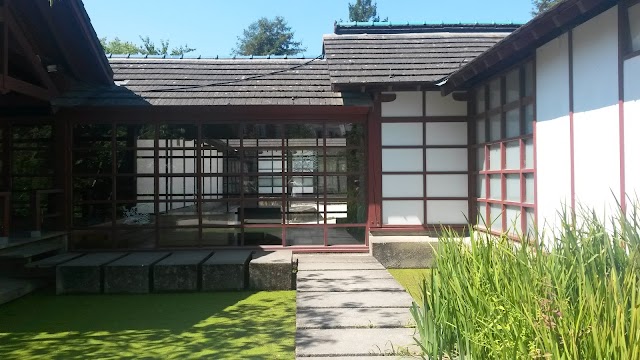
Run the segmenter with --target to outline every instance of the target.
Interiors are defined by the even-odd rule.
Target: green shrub
[[[437,254],[437,269],[431,272],[430,277],[422,282],[420,304],[414,303],[411,311],[417,325],[416,341],[422,348],[425,358],[442,359],[640,359],[640,266],[640,226],[637,209],[613,219],[610,226],[597,219],[595,215],[584,212],[574,221],[568,216],[554,236],[555,240],[547,244],[535,239],[515,243],[506,237],[496,237],[472,230],[469,240],[462,240],[452,232],[445,231],[440,241]]]

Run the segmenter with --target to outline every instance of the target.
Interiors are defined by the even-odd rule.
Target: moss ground
[[[50,292],[40,292],[0,306],[0,359],[193,359],[197,358],[226,359],[294,359],[295,318],[295,291],[274,292],[234,292],[181,294],[69,296],[57,296]]]
[[[428,279],[430,275],[430,269],[387,269],[391,274],[410,294],[416,301],[420,300],[419,293],[420,295],[419,287],[422,282],[422,279],[426,277]]]

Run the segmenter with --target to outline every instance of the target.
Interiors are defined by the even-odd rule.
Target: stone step
[[[302,292],[344,292],[395,291],[403,292],[405,289],[392,278],[388,279],[312,279],[298,279],[297,284],[297,291]]]
[[[413,301],[410,295],[404,291],[369,291],[365,292],[297,292],[297,305],[298,309],[307,308],[391,308],[410,307]]]
[[[323,357],[339,356],[404,355],[419,354],[419,348],[413,339],[415,328],[394,328],[390,329],[370,328],[359,328],[357,329],[298,329],[296,336],[296,356],[300,357],[319,356]]]
[[[135,252],[127,255],[109,264],[104,267],[104,293],[143,294],[149,293],[151,288],[151,266],[170,255],[170,252]]]
[[[69,261],[84,255],[83,253],[64,253],[56,255],[37,261],[28,264],[24,267],[31,268],[51,268]]]
[[[84,255],[64,263],[60,265],[56,266],[56,290],[57,294],[77,293],[87,293],[96,294],[102,292],[103,266],[120,258],[127,254],[123,252],[107,252],[103,253],[93,253]]]
[[[302,308],[297,310],[296,319],[296,327],[299,329],[318,329],[341,328],[388,328],[411,327],[415,324],[408,308],[404,307],[400,308]]]
[[[321,271],[344,270],[386,270],[380,263],[376,261],[377,262],[346,262],[348,263],[340,262],[299,262],[298,267],[298,271]]]
[[[3,304],[21,297],[26,295],[36,290],[41,287],[45,284],[43,281],[35,279],[16,279],[4,277],[0,277],[0,304]]]
[[[202,264],[201,282],[203,291],[208,291],[243,290],[247,286],[248,274],[248,265],[252,255],[252,251],[248,250],[231,250],[227,251],[221,251],[217,252]]]
[[[254,290],[266,290],[270,291],[277,290],[289,290],[294,289],[293,258],[293,251],[284,251],[269,252],[268,253],[262,252],[255,253],[249,264],[249,276],[250,288]]]
[[[438,244],[438,239],[427,236],[370,236],[370,253],[383,265],[388,269],[405,268],[430,268],[435,266],[435,254]]]
[[[315,271],[309,270],[307,271],[298,271],[297,278],[298,282],[305,280],[345,279],[361,280],[370,279],[394,279],[387,270],[360,270],[338,271]]]
[[[207,250],[196,250],[192,251],[176,251],[153,266],[153,291],[160,292],[198,291],[199,287],[199,271],[200,265],[214,252]]]
[[[64,246],[62,243],[54,242],[48,242],[46,243],[38,243],[30,244],[14,248],[10,250],[4,251],[0,254],[0,259],[29,259],[37,256],[64,250]]]
[[[297,254],[293,257],[299,260],[299,262],[312,263],[351,263],[355,262],[362,263],[376,263],[377,261],[375,258],[368,254],[360,254],[362,255],[354,254]]]

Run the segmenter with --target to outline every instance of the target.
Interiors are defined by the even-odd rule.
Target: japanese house
[[[636,194],[640,167],[635,159],[640,146],[632,137],[640,115],[640,5],[637,1],[567,0],[525,24],[336,24],[334,34],[323,37],[324,55],[311,59],[272,57],[222,59],[105,55],[80,0],[62,1],[51,7],[44,1],[0,1],[1,10],[0,181],[4,237],[60,231],[68,235],[70,248],[83,250],[230,247],[294,248],[298,251],[366,251],[370,232],[437,231],[444,225],[458,229],[489,223],[488,231],[529,233],[537,225],[553,226],[561,206],[583,206],[610,213],[619,200],[626,207],[627,195]]]

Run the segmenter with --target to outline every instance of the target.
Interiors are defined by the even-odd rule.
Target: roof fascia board
[[[188,105],[176,106],[172,105],[162,106],[153,106],[87,106],[61,107],[60,112],[71,114],[81,114],[86,113],[91,114],[92,120],[99,121],[103,118],[112,118],[116,116],[124,120],[129,119],[138,120],[147,116],[155,121],[159,121],[163,118],[173,118],[177,115],[186,116],[194,120],[201,118],[210,120],[212,115],[216,115],[219,121],[237,120],[242,122],[249,116],[253,119],[269,121],[311,121],[333,119],[348,119],[353,116],[366,116],[371,110],[371,106],[342,106],[308,105],[293,106],[283,105],[251,105],[203,106],[192,106]]]
[[[381,92],[404,91],[438,91],[441,89],[435,83],[427,82],[421,82],[417,81],[415,82],[382,83],[362,83],[358,84],[350,83],[336,83],[332,84],[332,90],[345,93],[346,92]]]
[[[616,5],[620,0],[567,0],[545,13],[538,16],[522,27],[506,37],[491,48],[449,76],[447,83],[442,88],[443,94],[448,94],[456,90],[468,88],[487,78],[492,76],[509,66],[519,61],[527,58],[539,47],[568,31]]]
[[[98,64],[100,69],[100,77],[104,84],[113,84],[113,72],[111,68],[97,36],[83,5],[81,10],[79,3],[83,0],[71,0],[67,2],[70,4],[74,16],[77,20],[80,26],[82,32],[87,41],[89,42],[92,53]]]

